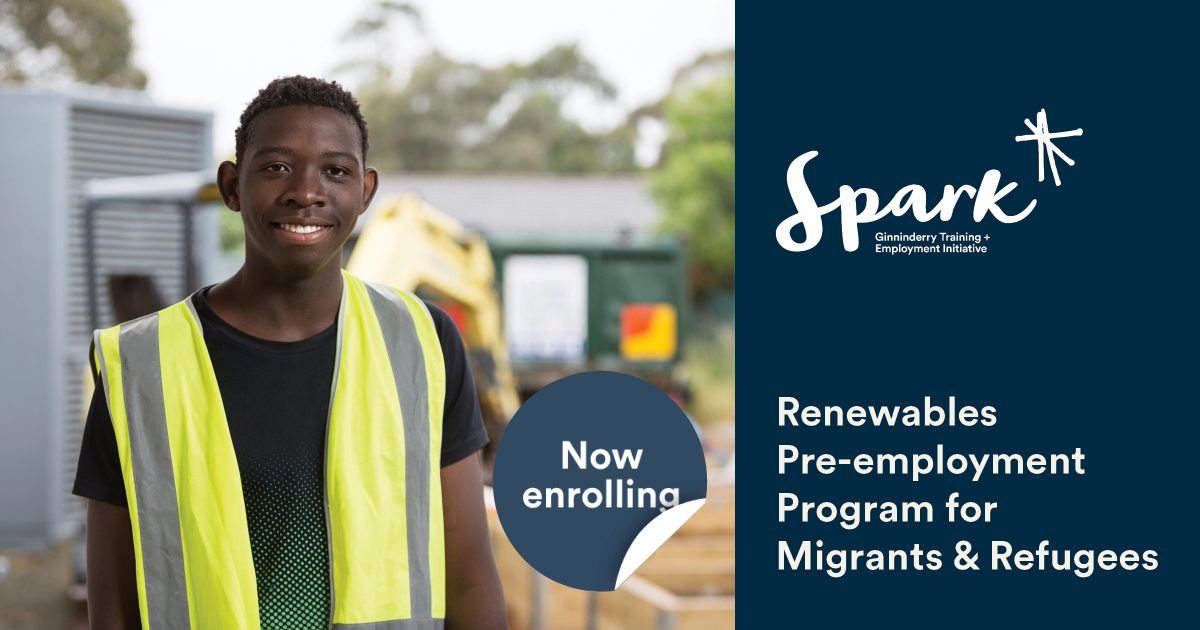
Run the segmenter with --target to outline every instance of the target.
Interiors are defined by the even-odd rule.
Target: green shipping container
[[[568,372],[599,369],[627,372],[664,384],[680,356],[680,339],[687,313],[686,259],[683,244],[673,239],[619,240],[488,237],[488,242],[494,258],[511,358],[523,389],[536,388]]]

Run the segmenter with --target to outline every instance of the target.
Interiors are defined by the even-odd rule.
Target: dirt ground
[[[0,549],[0,630],[87,630],[86,607],[71,601],[67,593],[70,580],[70,542],[66,541],[42,551]]]

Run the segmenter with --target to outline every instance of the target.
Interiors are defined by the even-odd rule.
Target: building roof
[[[146,201],[181,203],[200,203],[217,202],[221,200],[211,169],[206,170],[149,175],[93,179],[86,181],[84,185],[84,197],[90,201],[125,201],[129,202]]]
[[[661,218],[661,210],[651,197],[644,178],[637,176],[585,176],[462,174],[419,174],[385,175],[381,177],[380,188],[368,214],[383,204],[379,202],[395,194],[414,193],[471,228],[488,235],[534,235],[538,234],[643,235],[651,231]]]

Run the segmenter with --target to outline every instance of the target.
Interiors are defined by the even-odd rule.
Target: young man
[[[461,339],[448,315],[406,293],[359,280],[341,271],[341,248],[375,193],[379,175],[366,166],[367,126],[353,97],[335,84],[300,76],[272,81],[244,110],[236,136],[236,163],[221,163],[217,179],[226,205],[242,215],[246,237],[245,265],[234,276],[160,312],[96,334],[93,353],[98,383],[86,426],[74,493],[88,498],[88,603],[92,628],[245,628],[482,629],[506,627],[505,608],[485,525],[478,451],[487,441]]]

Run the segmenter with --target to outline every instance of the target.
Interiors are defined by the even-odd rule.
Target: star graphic
[[[1046,112],[1044,108],[1038,112],[1036,127],[1027,117],[1024,121],[1025,125],[1032,131],[1032,135],[1015,136],[1015,141],[1020,142],[1034,140],[1038,141],[1038,150],[1039,182],[1044,181],[1044,164],[1048,156],[1056,187],[1060,186],[1061,182],[1056,165],[1056,155],[1061,158],[1070,166],[1074,166],[1075,162],[1059,149],[1052,140],[1058,138],[1078,136],[1084,135],[1081,127],[1070,131],[1056,132],[1051,133],[1048,129]]]

